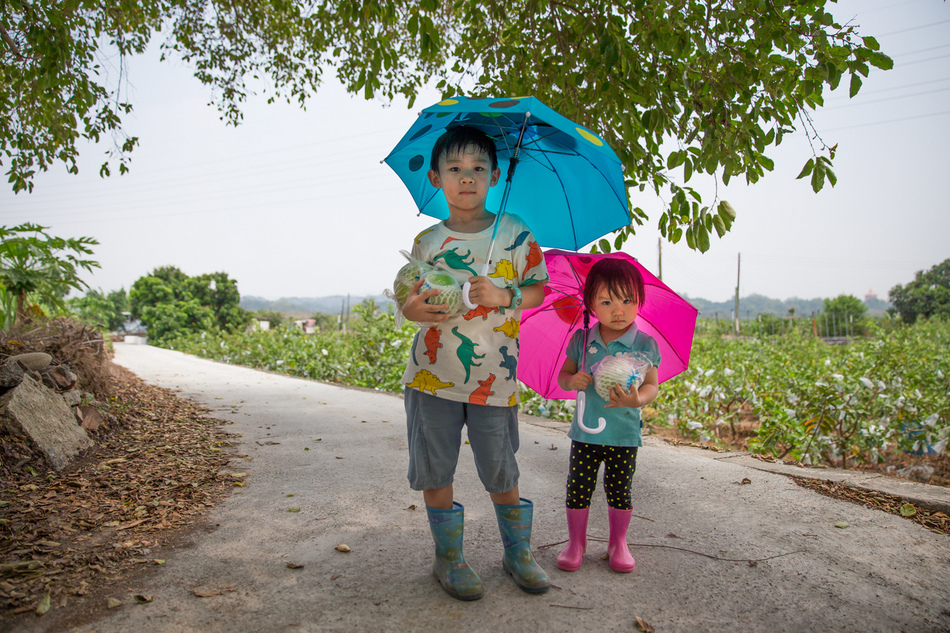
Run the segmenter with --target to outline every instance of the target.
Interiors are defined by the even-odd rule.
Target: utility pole
[[[737,256],[737,282],[735,294],[734,324],[736,336],[740,334],[739,319],[739,284],[741,264],[741,252]]]
[[[662,274],[662,238],[658,238],[658,278],[661,282],[663,277]]]

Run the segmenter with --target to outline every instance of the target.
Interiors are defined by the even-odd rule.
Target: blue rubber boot
[[[427,510],[430,527],[435,543],[435,559],[433,565],[433,573],[445,591],[458,600],[477,600],[483,596],[483,588],[481,580],[465,561],[462,552],[464,517],[464,507],[455,501],[451,510],[436,509],[427,506]]]
[[[521,589],[529,593],[544,593],[550,589],[550,580],[545,571],[537,564],[530,550],[530,540],[533,512],[533,503],[521,497],[519,505],[495,505],[496,514],[505,550],[503,561],[503,567]]]

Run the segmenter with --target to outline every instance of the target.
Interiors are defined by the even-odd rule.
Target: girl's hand
[[[568,380],[569,390],[578,391],[582,391],[593,382],[593,375],[587,372],[577,372]]]
[[[628,392],[623,389],[619,383],[611,387],[609,393],[609,404],[605,405],[605,408],[623,408],[621,407],[637,408],[641,407],[641,398],[638,389],[632,389]]]
[[[436,289],[431,289],[421,294],[418,293],[424,283],[423,279],[415,283],[402,307],[403,316],[411,321],[425,323],[446,321],[450,315],[443,312],[448,309],[448,304],[430,304],[425,301],[441,292]]]

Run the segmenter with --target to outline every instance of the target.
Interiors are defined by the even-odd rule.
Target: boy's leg
[[[550,589],[550,581],[547,575],[536,562],[530,550],[530,538],[533,516],[533,504],[528,500],[519,498],[518,480],[519,474],[515,454],[519,446],[517,419],[517,407],[497,407],[469,404],[466,417],[469,440],[472,448],[479,477],[495,503],[496,515],[505,550],[502,566],[520,588],[529,593],[543,593]]]
[[[405,389],[409,456],[408,479],[412,489],[422,491],[436,491],[433,500],[440,509],[452,508],[452,497],[448,496],[447,503],[444,497],[450,495],[459,453],[464,416],[463,405],[411,389]]]
[[[464,508],[453,501],[453,481],[461,440],[461,433],[464,417],[462,405],[408,389],[405,393],[410,459],[408,478],[413,489],[422,491],[426,503],[430,529],[435,543],[435,558],[433,564],[433,573],[445,591],[459,600],[474,600],[482,597],[483,591],[481,580],[465,561],[462,552],[464,525]]]
[[[447,510],[452,508],[454,499],[453,486],[451,485],[436,489],[424,490],[423,493],[425,504],[427,507]]]

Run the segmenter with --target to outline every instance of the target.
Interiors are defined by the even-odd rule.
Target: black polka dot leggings
[[[632,509],[631,498],[632,479],[636,468],[637,447],[607,446],[572,441],[569,459],[569,473],[567,483],[566,507],[570,509],[583,509],[589,507],[595,487],[600,464],[604,463],[604,484],[608,505],[612,508],[622,510]]]

